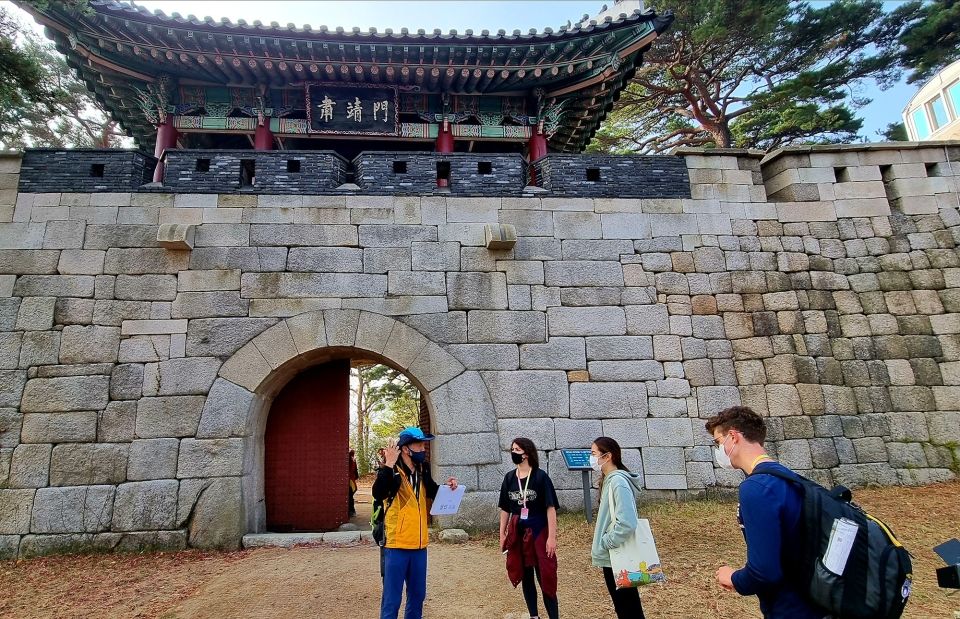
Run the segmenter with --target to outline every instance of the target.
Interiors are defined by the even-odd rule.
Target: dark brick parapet
[[[554,196],[614,198],[689,198],[691,194],[687,167],[682,157],[662,156],[638,156],[572,155],[550,154],[530,165],[538,185]]]
[[[449,180],[450,194],[464,196],[500,196],[521,194],[525,185],[525,162],[519,154],[363,152],[354,159],[357,183],[365,194],[428,194],[436,191],[438,175],[446,175]]]
[[[323,194],[332,192],[345,181],[349,163],[334,151],[262,151],[240,150],[172,150],[165,154],[166,167],[163,184],[163,192],[215,193]]]
[[[23,153],[19,181],[19,193],[44,193],[129,192],[150,181],[156,162],[155,158],[140,151],[112,149],[28,149]]]
[[[546,195],[561,197],[610,198],[687,198],[691,196],[690,180],[683,156],[616,156],[551,154],[528,167],[520,154],[437,153],[381,151],[360,153],[351,163],[334,151],[173,150],[165,152],[165,173],[162,185],[150,183],[157,159],[138,151],[29,149],[24,154],[18,190],[23,193],[90,192],[241,193],[264,194],[333,195],[361,193],[368,195],[425,195],[441,193],[457,196],[495,197],[528,195],[527,180],[533,176]],[[438,178],[448,178],[447,188],[438,190]],[[343,187],[348,182],[357,187]]]

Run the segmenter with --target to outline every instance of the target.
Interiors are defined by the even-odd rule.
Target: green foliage
[[[899,38],[899,42],[903,47],[900,57],[901,63],[912,70],[907,80],[910,84],[927,79],[949,64],[960,59],[960,0],[928,0],[924,2],[915,1],[910,4],[916,9],[915,20],[905,28]]]
[[[375,422],[372,429],[375,437],[382,439],[397,435],[404,427],[419,426],[420,406],[419,393],[412,394],[404,391],[388,400],[385,408],[384,415]]]
[[[33,104],[46,105],[50,100],[50,93],[43,83],[45,74],[41,62],[32,49],[25,49],[17,44],[17,39],[22,26],[11,14],[0,7],[0,110],[18,109]],[[2,132],[6,123],[1,123],[0,132]]]
[[[396,436],[403,427],[419,425],[420,409],[420,391],[401,372],[385,365],[362,365],[351,370],[353,398],[356,417],[351,438],[351,446],[355,451],[361,475],[370,471],[378,449],[384,447],[391,436]]]
[[[107,148],[120,146],[124,138],[117,123],[109,118],[108,113],[90,94],[85,84],[77,78],[64,59],[50,43],[40,40],[8,12],[0,8],[0,145],[6,148],[49,147]]]
[[[879,0],[836,0],[828,4],[783,0],[652,0],[647,3],[661,13],[673,9],[676,19],[672,27],[656,40],[592,146],[594,150],[610,152],[663,152],[678,146],[735,147],[768,149],[798,143],[852,141],[863,124],[854,111],[870,101],[857,95],[859,87],[871,80],[886,88],[898,78],[897,38],[905,21],[910,19],[917,9],[913,2],[886,14]]]
[[[897,141],[908,141],[909,137],[905,126],[903,122],[897,122],[895,123],[889,123],[885,129],[878,131],[878,134],[882,136],[885,140],[890,142]]]

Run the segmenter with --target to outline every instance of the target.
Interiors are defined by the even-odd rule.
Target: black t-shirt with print
[[[523,501],[520,483],[526,488],[526,506],[528,510],[528,517],[526,521],[521,521],[521,525],[531,528],[536,532],[542,527],[546,525],[546,514],[549,507],[558,507],[559,501],[552,481],[546,472],[538,468],[532,471],[529,484],[526,477],[519,478],[519,485],[516,468],[505,475],[501,488],[498,505],[500,509],[511,514],[519,515],[523,506]]]

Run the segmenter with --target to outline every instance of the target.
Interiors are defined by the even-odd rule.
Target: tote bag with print
[[[665,582],[665,576],[662,570],[659,557],[648,519],[639,519],[637,527],[625,543],[618,547],[609,549],[609,555],[612,569],[617,589],[635,587],[658,582]],[[610,513],[614,514],[613,496],[611,491],[608,495]],[[611,525],[615,521],[611,518]]]

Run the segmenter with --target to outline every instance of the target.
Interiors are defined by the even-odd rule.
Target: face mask
[[[426,455],[426,451],[414,451],[410,450],[410,456],[413,462],[417,464],[421,464],[425,461]]]
[[[595,472],[601,472],[601,465],[599,462],[599,457],[591,455],[590,458],[590,464],[592,468]]]
[[[715,457],[716,461],[721,468],[728,469],[733,469],[733,466],[729,456],[724,449],[723,445],[724,445],[727,439],[725,438],[721,444],[715,447]]]
[[[511,452],[511,459],[514,464],[517,465],[521,464],[523,460],[523,454],[519,454],[514,452]]]

